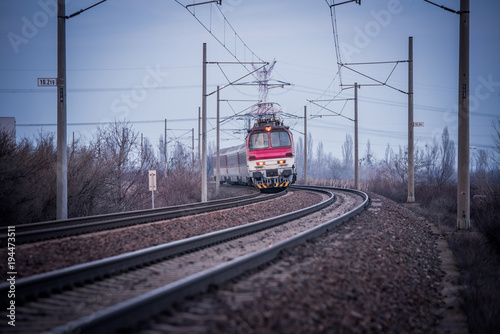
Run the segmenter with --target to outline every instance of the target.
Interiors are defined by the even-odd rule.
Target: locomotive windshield
[[[274,147],[284,147],[291,146],[291,143],[290,138],[287,132],[283,131],[280,131],[276,132],[272,132],[270,133],[271,139],[271,146]]]
[[[277,131],[268,133],[269,132],[257,132],[250,135],[249,142],[249,149],[260,149],[269,147],[269,137],[270,135],[271,147],[275,148],[280,147],[287,147],[291,146],[291,142],[290,137],[288,133],[284,131]]]
[[[265,132],[261,132],[257,133],[253,133],[250,137],[249,142],[249,148],[252,149],[267,148],[269,145],[268,134]]]

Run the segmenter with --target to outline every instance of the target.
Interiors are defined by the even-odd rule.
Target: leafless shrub
[[[109,212],[109,205],[105,196],[106,190],[107,179],[113,172],[112,164],[104,162],[96,158],[96,150],[92,147],[81,146],[75,143],[68,157],[68,215],[71,217],[94,215]]]
[[[55,212],[55,169],[56,153],[53,135],[49,133],[41,133],[34,143],[26,138],[22,139],[20,143],[16,145],[14,135],[0,131],[0,182],[1,186],[0,195],[0,214],[3,225],[50,219]]]
[[[115,122],[99,129],[95,138],[85,145],[76,140],[68,150],[68,216],[73,217],[144,208],[151,203],[148,197],[147,173],[148,169],[156,169],[158,164],[151,145],[147,139],[140,145],[138,141],[139,135],[126,123]],[[56,207],[56,150],[53,133],[41,133],[34,141],[24,137],[17,145],[12,134],[0,132],[0,181],[2,185],[0,192],[0,216],[3,224],[20,224],[55,219]]]
[[[495,131],[495,132],[492,136],[493,141],[494,145],[494,149],[496,154],[500,155],[500,117],[493,120],[492,121],[492,125]],[[492,158],[494,162],[498,165],[500,165],[500,158],[493,156]]]
[[[500,171],[497,169],[486,174],[486,173],[478,177],[474,186],[472,194],[473,194],[471,202],[471,216],[474,217],[474,221],[477,228],[486,236],[487,240],[493,244],[500,252]]]
[[[447,238],[449,246],[452,250],[457,261],[458,270],[460,270],[463,289],[464,304],[462,305],[467,315],[469,331],[471,334],[480,333],[496,333],[500,325],[500,309],[499,305],[500,297],[500,291],[498,288],[498,283],[499,275],[498,270],[500,263],[498,253],[494,248],[490,247],[484,236],[480,233],[474,232],[462,232],[452,234]]]
[[[400,203],[405,201],[407,196],[407,191],[405,185],[400,179],[395,177],[390,170],[379,169],[366,181],[367,189],[371,191],[376,192],[384,196],[392,199]]]

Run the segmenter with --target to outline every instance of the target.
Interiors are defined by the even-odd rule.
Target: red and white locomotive
[[[270,189],[283,189],[293,184],[296,180],[296,175],[295,152],[292,134],[287,126],[273,114],[269,115],[261,115],[252,128],[248,130],[248,134],[245,141],[245,144],[220,150],[219,155],[221,182],[234,183],[242,183],[252,185],[261,190]]]

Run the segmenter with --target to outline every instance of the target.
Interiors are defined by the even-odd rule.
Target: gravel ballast
[[[274,199],[254,204],[201,214],[140,225],[59,239],[39,242],[33,244],[19,245],[16,249],[16,260],[17,278],[25,277],[78,264],[92,261],[149,247],[173,241],[191,237],[280,215],[313,205],[321,201],[321,195],[314,193],[290,190],[288,194]],[[5,280],[7,271],[4,263],[0,263],[0,279]],[[0,249],[0,258],[7,258],[7,248]]]
[[[440,293],[443,274],[436,244],[437,236],[432,230],[432,225],[409,210],[383,197],[372,194],[372,204],[370,208],[336,230],[291,250],[263,269],[217,288],[210,292],[185,301],[156,318],[156,323],[141,324],[144,333],[373,333],[429,333],[441,331],[437,326],[443,314],[443,299]]]

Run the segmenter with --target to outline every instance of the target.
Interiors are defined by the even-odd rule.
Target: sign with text
[[[38,78],[37,80],[37,84],[38,86],[53,87],[57,86],[57,78]]]
[[[156,181],[156,170],[149,170],[148,174],[149,176],[149,190],[151,191],[155,191],[157,190]]]
[[[424,122],[413,122],[413,126],[416,127],[424,127]]]

